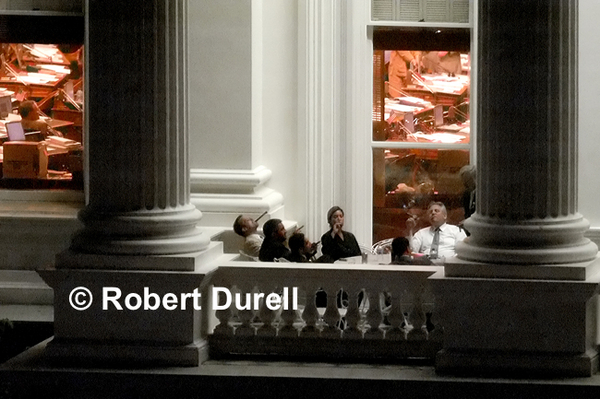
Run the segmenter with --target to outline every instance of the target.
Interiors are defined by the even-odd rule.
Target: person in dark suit
[[[290,250],[285,246],[286,236],[286,231],[281,219],[269,219],[263,226],[263,232],[265,237],[259,252],[259,261],[272,262],[281,258],[287,259],[290,255]]]

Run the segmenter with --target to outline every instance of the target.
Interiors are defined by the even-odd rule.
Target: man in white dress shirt
[[[442,263],[444,258],[452,257],[456,255],[455,249],[456,243],[466,238],[466,233],[460,227],[446,223],[447,215],[447,211],[444,204],[440,202],[432,202],[428,208],[427,215],[430,223],[430,227],[423,228],[415,233],[411,240],[410,246],[413,252],[421,253],[427,255],[435,263]]]
[[[258,257],[260,249],[263,243],[264,237],[258,233],[258,223],[251,217],[243,215],[239,215],[234,222],[233,227],[234,231],[245,239],[244,243],[243,252],[252,257]]]

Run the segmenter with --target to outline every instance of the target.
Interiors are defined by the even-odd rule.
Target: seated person
[[[464,230],[457,226],[446,224],[447,212],[445,205],[440,202],[432,202],[428,208],[427,214],[430,226],[419,230],[414,235],[411,240],[410,247],[413,252],[419,253],[427,255],[430,259],[439,260],[456,255],[455,248],[456,243],[465,239],[466,237]]]
[[[427,256],[413,256],[411,251],[410,246],[409,240],[405,237],[395,237],[391,244],[391,256],[392,260],[390,264],[397,265],[431,265],[432,263]]]
[[[258,228],[258,223],[252,218],[248,216],[240,215],[234,220],[233,227],[234,232],[245,239],[243,248],[243,252],[248,255],[254,257],[258,257],[261,246],[264,238],[257,232]]]
[[[459,170],[459,175],[465,188],[462,197],[462,202],[464,210],[464,219],[468,218],[475,212],[476,208],[475,198],[476,192],[476,170],[474,165],[465,165]]]
[[[286,236],[286,231],[281,220],[279,219],[270,219],[263,225],[263,232],[265,237],[259,252],[259,261],[272,262],[276,259],[283,258],[288,259],[290,255],[290,250],[285,246]]]
[[[44,137],[53,136],[63,137],[63,134],[54,129],[45,121],[40,119],[40,111],[37,105],[34,101],[28,100],[22,102],[19,107],[18,111],[21,117],[21,123],[25,131],[40,131]]]
[[[319,258],[318,262],[328,263],[332,263],[341,258],[344,258],[361,255],[361,251],[356,239],[352,233],[342,230],[344,223],[344,211],[338,206],[334,206],[328,211],[327,216],[328,222],[331,228],[321,238],[323,256]]]
[[[311,243],[309,239],[302,233],[296,232],[288,239],[288,243],[291,253],[288,259],[289,261],[294,262],[303,263],[315,261],[314,256],[317,251],[317,243]]]

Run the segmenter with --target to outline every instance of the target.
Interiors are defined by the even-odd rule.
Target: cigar
[[[263,212],[256,220],[255,218],[255,222],[259,222],[257,221],[259,220],[269,212],[267,211]]]

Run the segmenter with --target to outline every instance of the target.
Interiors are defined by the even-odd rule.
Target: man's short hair
[[[460,177],[464,180],[468,178],[471,179],[475,179],[476,175],[476,167],[471,164],[467,164],[469,165],[464,165],[459,171],[458,173]]]
[[[263,226],[263,231],[265,238],[265,240],[269,240],[273,239],[274,233],[277,232],[279,224],[283,222],[279,219],[269,219]]]
[[[19,106],[18,111],[20,115],[20,116],[24,118],[28,116],[30,112],[34,110],[35,104],[33,101],[29,100],[25,101],[23,101]]]
[[[393,261],[395,257],[401,256],[406,252],[409,246],[409,240],[405,237],[400,236],[402,237],[398,237],[394,238],[391,244],[391,253],[392,259]]]
[[[428,211],[432,206],[437,206],[441,207],[443,212],[446,214],[447,214],[447,210],[445,206],[442,202],[437,201],[434,201],[430,202],[427,208]]]
[[[245,237],[243,230],[243,227],[241,221],[243,217],[243,215],[239,215],[235,220],[233,224],[233,229],[235,233],[243,237]]]

